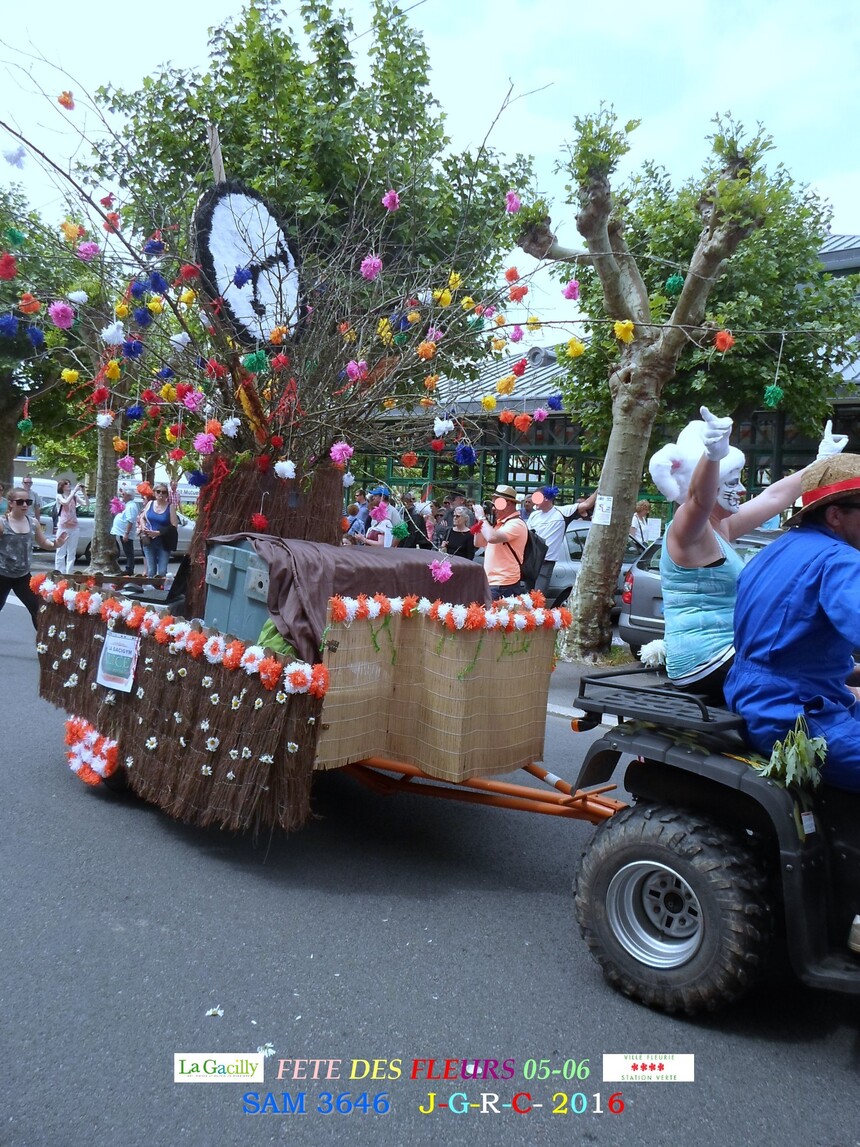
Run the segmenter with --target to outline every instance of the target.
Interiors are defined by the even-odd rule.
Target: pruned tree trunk
[[[97,469],[95,488],[94,520],[91,547],[91,558],[87,572],[116,575],[120,572],[115,540],[110,532],[113,520],[110,503],[116,492],[116,454],[113,447],[114,428],[97,428],[98,442]]]
[[[18,441],[18,434],[17,423],[20,418],[23,407],[23,400],[16,400],[11,404],[0,409],[0,482],[7,486],[11,481],[14,475],[14,459],[17,453]],[[0,383],[0,393],[6,391],[6,386]]]

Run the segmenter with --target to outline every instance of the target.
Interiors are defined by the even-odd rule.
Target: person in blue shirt
[[[812,736],[823,736],[828,744],[822,779],[833,787],[860,792],[860,707],[854,687],[857,683],[853,653],[860,645],[860,612],[857,607],[860,585],[860,455],[848,454],[819,460],[803,471],[801,509],[789,519],[787,533],[758,554],[739,576],[735,614],[735,659],[725,685],[726,700],[744,720],[751,745],[765,756],[793,728],[797,717],[803,715]]]

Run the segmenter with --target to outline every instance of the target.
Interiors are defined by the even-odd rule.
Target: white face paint
[[[729,513],[734,514],[739,510],[742,497],[746,492],[741,480],[741,468],[735,468],[722,474],[716,504]]]

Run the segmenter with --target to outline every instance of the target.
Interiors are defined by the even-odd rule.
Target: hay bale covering
[[[543,757],[547,696],[557,633],[551,628],[539,628],[529,632],[479,629],[451,631],[426,615],[390,616],[330,626],[324,659],[330,676],[323,712],[323,726],[317,750],[316,768],[331,769],[372,756],[387,757],[417,765],[430,776],[452,782],[511,771]]]
[[[70,613],[65,605],[48,602],[40,610],[38,632],[41,696],[73,715],[85,718],[102,734],[119,741],[119,765],[126,768],[132,791],[178,819],[201,826],[256,830],[276,825],[289,830],[300,828],[310,817],[310,791],[322,700],[309,694],[266,689],[259,675],[198,659],[143,635],[132,693],[114,692],[96,683],[98,660],[109,624],[100,617]],[[118,633],[133,632],[121,618],[112,623]]]

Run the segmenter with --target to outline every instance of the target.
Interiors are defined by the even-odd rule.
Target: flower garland
[[[544,596],[535,590],[531,592],[502,599],[487,607],[477,602],[469,605],[454,604],[412,595],[390,598],[382,594],[370,596],[362,594],[356,598],[337,596],[330,598],[329,607],[332,623],[348,624],[356,620],[372,620],[390,615],[400,615],[406,618],[425,616],[451,630],[487,630],[498,629],[505,632],[523,631],[531,632],[539,628],[559,630],[566,629],[572,624],[572,616],[569,610],[562,608],[546,609]]]
[[[69,748],[66,755],[70,767],[84,783],[94,786],[115,772],[118,764],[118,742],[102,735],[85,719],[78,717],[72,717],[65,722],[65,743]]]
[[[318,698],[324,697],[329,687],[329,673],[325,665],[293,661],[285,665],[276,657],[267,657],[261,646],[246,646],[236,639],[228,643],[221,634],[206,634],[193,623],[147,608],[134,600],[108,597],[86,589],[76,590],[64,579],[56,583],[41,572],[30,579],[30,588],[45,601],[64,606],[71,613],[100,617],[110,627],[118,620],[122,620],[128,629],[153,638],[157,643],[167,645],[171,654],[185,653],[195,660],[203,658],[212,665],[222,664],[228,670],[243,670],[250,675],[259,675],[262,684],[269,691],[279,688],[285,694],[307,693]]]

